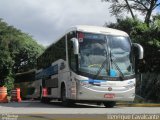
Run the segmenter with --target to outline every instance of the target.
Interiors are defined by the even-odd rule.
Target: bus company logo
[[[1,120],[18,120],[18,115],[12,114],[1,114]]]
[[[112,91],[112,88],[110,87],[109,86],[108,91]]]

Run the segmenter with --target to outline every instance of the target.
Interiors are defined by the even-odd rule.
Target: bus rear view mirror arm
[[[73,43],[73,48],[74,54],[77,54],[78,56],[79,52],[79,43],[77,38],[72,38],[71,40]]]
[[[139,59],[143,59],[144,53],[143,47],[139,44],[135,43],[133,43],[133,46],[137,48],[138,48],[139,53],[138,56]]]

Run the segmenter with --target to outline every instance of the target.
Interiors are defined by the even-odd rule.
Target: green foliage
[[[36,59],[43,51],[44,50],[42,46],[38,45],[30,36],[23,33],[24,34],[18,35],[18,39],[16,41],[12,41],[10,45],[10,51],[12,54],[12,56],[16,62],[15,63],[14,68],[15,72],[20,72],[27,71],[31,69],[35,68],[36,63]]]
[[[160,29],[160,14],[156,14],[158,15],[153,16],[153,23],[152,27],[157,28],[159,31]]]
[[[8,87],[7,88],[8,93],[10,93],[10,92],[14,87],[14,76],[11,74],[10,74],[3,80],[5,81],[4,86]]]
[[[146,100],[144,101],[153,102],[159,102],[160,100],[160,74],[158,73],[152,73],[149,72],[142,74],[142,80],[139,79],[139,77],[137,77],[137,83],[140,83],[139,85],[137,84],[136,93],[143,97]]]
[[[3,46],[3,44],[0,44],[0,84],[4,84],[5,83],[4,79],[10,74],[11,74],[12,70],[12,65],[13,67],[14,62],[11,57],[10,54],[10,53],[7,48],[6,50]]]
[[[134,26],[138,26],[139,23],[140,25],[140,21],[138,19],[134,20],[130,18],[127,17],[126,19],[117,19],[117,23],[112,23],[106,26],[113,28],[122,30],[126,32],[130,35],[132,31],[133,33],[133,29],[136,27]]]
[[[39,45],[36,41],[32,39],[32,37],[27,34],[24,33],[17,29],[12,26],[10,26],[5,22],[1,19],[0,20],[0,85],[12,86],[14,74],[17,72],[21,72],[35,68],[36,62],[36,58],[42,53],[44,49],[43,46]]]

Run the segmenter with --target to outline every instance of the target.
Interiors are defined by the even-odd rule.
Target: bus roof
[[[128,34],[126,32],[119,30],[106,27],[95,26],[83,25],[76,25],[72,27],[65,32],[66,33],[61,34],[61,36],[57,39],[50,45],[46,48],[46,50],[58,41],[59,41],[60,37],[61,38],[66,34],[73,31],[78,31],[92,33],[102,34],[111,35],[127,36],[128,38]],[[40,57],[44,52],[39,56]]]
[[[59,39],[57,39],[50,45],[46,48],[46,49],[53,45],[54,44],[61,38],[65,35],[66,34],[73,31],[78,31],[85,32],[94,33],[101,34],[112,35],[127,36],[128,38],[128,34],[126,32],[119,30],[106,27],[96,26],[82,25],[77,25],[73,26],[65,32],[65,34],[64,33],[60,35],[62,36],[59,37]]]
[[[75,31],[73,30],[79,31],[93,33],[103,34],[110,35],[118,35],[123,36],[127,36],[129,35],[125,32],[120,30],[104,27],[96,26],[80,25],[75,25],[77,26],[74,26],[70,29],[67,31],[67,33],[71,31]]]

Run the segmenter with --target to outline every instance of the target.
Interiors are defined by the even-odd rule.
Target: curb
[[[149,104],[151,103],[145,103],[147,104],[143,103],[141,103],[135,104],[137,103],[133,104],[135,103],[129,104],[124,104],[118,103],[115,105],[119,106],[128,107],[160,107],[160,104],[151,104],[153,103]]]

